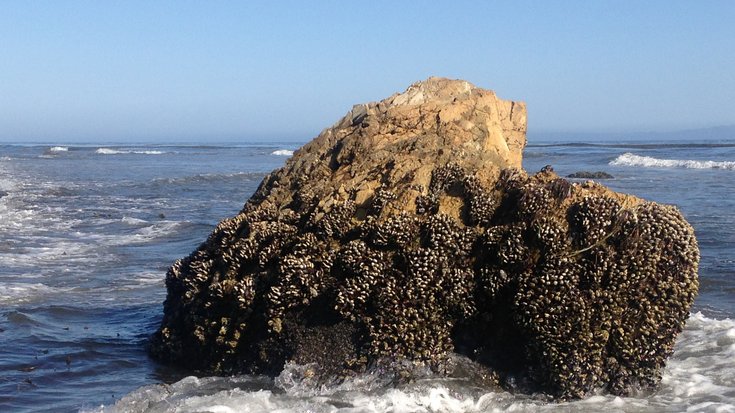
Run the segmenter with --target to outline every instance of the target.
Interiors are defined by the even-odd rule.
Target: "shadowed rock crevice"
[[[222,221],[198,250],[173,265],[167,275],[163,323],[151,342],[154,356],[206,372],[277,374],[288,361],[313,366],[311,373],[330,381],[378,367],[404,381],[426,367],[440,374],[464,374],[466,367],[450,355],[459,352],[475,362],[485,382],[568,398],[581,397],[600,387],[618,394],[655,386],[696,295],[699,253],[692,229],[676,209],[613,192],[594,182],[571,183],[557,176],[550,167],[530,177],[520,167],[527,120],[523,103],[502,101],[493,94],[463,81],[432,78],[380,102],[357,106],[343,119],[296,152],[283,168],[269,175],[237,216]]]

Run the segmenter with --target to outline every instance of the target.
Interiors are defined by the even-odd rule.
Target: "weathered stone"
[[[524,103],[505,101],[464,81],[430,78],[380,102],[355,106],[344,118],[297,151],[284,167],[267,176],[239,214],[221,222],[199,249],[170,267],[166,282],[168,291],[162,325],[151,341],[153,355],[191,368],[216,373],[251,372],[277,374],[287,362],[316,365],[313,375],[341,378],[374,366],[397,372],[399,378],[411,378],[411,366],[427,366],[442,374],[450,374],[458,364],[449,357],[453,352],[466,355],[489,372],[480,374],[502,385],[511,381],[530,391],[541,390],[562,398],[581,397],[599,387],[618,394],[656,385],[697,292],[698,247],[692,229],[676,209],[613,192],[595,182],[571,183],[557,176],[550,167],[530,177],[521,168],[521,155],[525,144],[526,114]]]
[[[606,172],[602,171],[591,172],[589,171],[579,171],[574,173],[567,175],[568,178],[583,179],[613,179],[614,177],[610,174]]]

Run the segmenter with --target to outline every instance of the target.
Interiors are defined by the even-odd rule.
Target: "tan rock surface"
[[[413,84],[404,92],[380,101],[356,106],[344,117],[294,154],[284,167],[271,177],[281,184],[272,195],[279,200],[279,208],[289,203],[295,179],[299,188],[324,201],[323,208],[349,200],[354,200],[359,210],[371,199],[376,188],[382,185],[391,188],[394,193],[401,194],[395,207],[412,211],[416,195],[428,188],[432,172],[436,166],[454,162],[477,174],[486,185],[494,182],[502,168],[521,168],[522,152],[526,143],[526,109],[524,103],[501,100],[491,91],[478,88],[466,81],[437,78]]]

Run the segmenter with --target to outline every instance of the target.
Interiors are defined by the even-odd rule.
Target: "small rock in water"
[[[592,172],[586,171],[580,171],[567,175],[568,178],[585,179],[613,179],[614,177],[608,173],[601,171]]]

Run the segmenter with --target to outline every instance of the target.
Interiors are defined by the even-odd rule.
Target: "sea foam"
[[[158,155],[164,154],[165,152],[157,150],[122,150],[107,148],[102,148],[96,149],[95,153],[105,155],[133,154]]]
[[[371,374],[364,374],[334,386],[313,386],[302,373],[303,366],[288,364],[280,376],[273,380],[260,376],[210,377],[199,378],[191,376],[170,385],[152,385],[143,387],[125,396],[112,406],[102,406],[90,411],[103,412],[165,412],[169,411],[190,412],[267,412],[271,411],[288,412],[478,412],[495,411],[534,412],[538,411],[567,412],[593,412],[684,411],[729,412],[735,410],[735,321],[728,319],[712,319],[696,312],[690,318],[665,371],[661,386],[654,394],[645,394],[628,397],[620,397],[601,392],[581,400],[549,403],[543,397],[515,394],[499,389],[484,389],[466,379],[427,378],[396,387]]]
[[[62,290],[58,288],[53,288],[41,283],[36,283],[8,282],[0,284],[0,304],[5,305],[9,305],[23,303],[40,299],[44,296]],[[68,288],[63,290],[69,290]]]
[[[646,156],[642,156],[631,153],[624,153],[608,163],[609,165],[618,166],[632,166],[647,167],[670,168],[710,169],[718,169],[735,170],[735,161],[692,160],[662,159]]]
[[[292,156],[294,152],[293,150],[281,149],[277,150],[276,150],[271,153],[272,155],[283,156]]]

